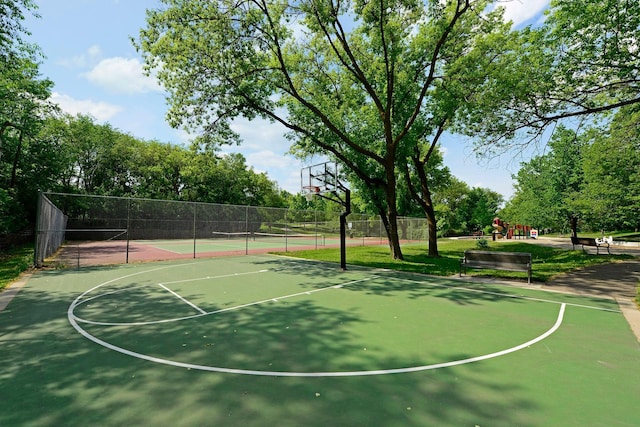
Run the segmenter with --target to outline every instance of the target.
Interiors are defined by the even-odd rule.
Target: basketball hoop
[[[311,202],[314,196],[318,196],[324,199],[341,204],[346,209],[340,216],[340,266],[342,270],[346,270],[346,229],[347,227],[346,218],[351,212],[350,190],[340,182],[341,175],[339,170],[339,166],[337,162],[329,161],[314,165],[301,168],[301,187],[307,201]]]
[[[310,202],[313,200],[314,196],[320,193],[320,187],[316,186],[306,186],[302,188],[305,190],[305,197],[308,202]]]

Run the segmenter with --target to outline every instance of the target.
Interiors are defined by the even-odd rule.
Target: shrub
[[[489,247],[489,242],[487,239],[481,238],[483,239],[478,239],[476,242],[476,248],[481,249],[488,249]]]

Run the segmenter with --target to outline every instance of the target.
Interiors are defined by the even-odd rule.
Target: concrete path
[[[615,299],[637,338],[640,342],[640,311],[635,301],[637,289],[640,284],[640,261],[636,260],[595,265],[561,275],[543,284],[541,288],[546,290],[566,292],[575,294],[611,298]]]

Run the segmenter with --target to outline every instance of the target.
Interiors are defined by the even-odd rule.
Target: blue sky
[[[99,123],[109,123],[116,128],[139,138],[184,145],[191,139],[184,131],[173,129],[164,121],[167,108],[162,88],[152,79],[142,75],[142,61],[129,39],[137,36],[140,28],[145,27],[145,9],[158,7],[158,0],[38,0],[40,18],[29,17],[25,24],[32,34],[29,40],[40,46],[45,56],[41,66],[42,75],[55,82],[52,98],[64,110],[74,115],[78,113],[93,115]],[[252,122],[237,120],[234,126],[244,140],[242,146],[224,147],[222,151],[242,153],[256,172],[264,172],[282,188],[293,193],[299,192],[301,162],[286,154],[290,143],[282,137],[284,129],[278,125],[257,120]],[[511,175],[516,173],[523,158],[514,153],[503,153],[490,161],[478,161],[472,151],[471,143],[457,138],[444,140],[445,162],[455,176],[472,186],[490,188],[508,198],[513,194]],[[506,17],[518,25],[534,23],[541,19],[541,13],[548,6],[549,0],[502,0],[496,3],[506,7]]]

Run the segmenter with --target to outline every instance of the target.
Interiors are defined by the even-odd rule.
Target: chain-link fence
[[[81,265],[106,264],[238,254],[246,254],[339,246],[340,226],[339,213],[319,211],[144,199],[53,193],[45,193],[40,196],[35,265],[41,266],[55,253],[57,262]],[[380,217],[360,214],[349,214],[348,222],[346,245],[387,244],[386,233]],[[399,218],[398,223],[401,242],[427,241],[427,221],[419,218]]]
[[[68,217],[44,195],[40,192],[38,203],[36,225],[36,242],[34,254],[34,264],[37,266],[41,265],[42,260],[54,254],[64,241]]]

